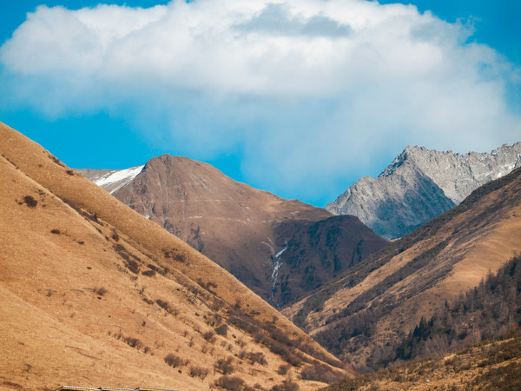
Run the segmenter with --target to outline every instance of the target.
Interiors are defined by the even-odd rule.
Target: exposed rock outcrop
[[[359,217],[362,222],[370,227],[378,234],[387,238],[397,238],[411,232],[416,228],[458,204],[474,190],[492,180],[502,177],[521,165],[521,142],[509,146],[505,145],[489,153],[480,153],[472,152],[463,154],[430,150],[423,147],[407,147],[377,178],[365,177],[349,188],[332,203],[327,206],[328,210],[335,214],[347,214]]]

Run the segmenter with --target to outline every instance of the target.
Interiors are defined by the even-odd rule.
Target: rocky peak
[[[377,178],[363,178],[348,189],[326,208],[334,214],[353,214],[381,235],[388,238],[396,238],[408,233],[428,221],[458,204],[474,190],[492,180],[502,177],[521,165],[521,141],[512,145],[504,145],[490,152],[471,152],[463,154],[450,151],[442,151],[430,150],[421,146],[407,146],[386,168]]]

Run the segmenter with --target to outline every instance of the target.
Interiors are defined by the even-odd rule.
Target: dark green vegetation
[[[285,305],[328,282],[358,264],[364,259],[387,244],[385,240],[377,236],[356,217],[352,216],[335,216],[316,221],[307,221],[303,220],[285,221],[276,226],[277,248],[286,249],[278,256],[272,260],[281,262],[277,278],[272,287],[272,301],[279,306]]]
[[[414,360],[406,364],[383,369],[365,374],[354,379],[347,379],[340,383],[327,387],[321,391],[390,390],[427,390],[454,391],[463,390],[512,391],[521,389],[521,336],[515,336],[507,339],[484,343],[438,359],[432,359]]]
[[[394,358],[405,360],[413,358],[434,355],[459,348],[484,340],[489,340],[501,337],[521,327],[521,257],[517,257],[508,263],[498,271],[497,275],[490,275],[480,285],[461,297],[452,305],[445,303],[442,309],[429,320],[422,320],[401,344],[397,347]]]
[[[329,391],[339,391],[365,389],[394,389],[398,388],[407,389],[428,381],[432,389],[447,390],[517,390],[521,388],[521,257],[517,257],[502,267],[496,275],[489,275],[480,285],[463,295],[452,304],[445,303],[441,309],[429,320],[422,319],[414,329],[380,364],[391,364],[388,368],[368,373],[354,379],[344,381],[327,389]],[[406,363],[392,365],[391,363],[401,361]],[[455,354],[446,354],[460,350]]]

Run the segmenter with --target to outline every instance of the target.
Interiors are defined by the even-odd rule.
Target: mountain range
[[[464,154],[437,151],[418,146],[408,147],[376,178],[364,177],[350,187],[333,202],[328,205],[327,209],[334,214],[339,215],[344,214],[357,216],[362,222],[374,230],[377,234],[389,239],[395,239],[405,235],[460,203],[474,190],[492,180],[502,177],[521,165],[521,141],[512,145],[505,145],[488,153],[471,152]]]
[[[521,143],[501,147],[489,154],[440,152],[409,146],[377,179],[363,179],[347,191],[346,205],[359,204],[360,218],[329,207],[332,212],[293,200],[285,200],[229,178],[210,164],[165,154],[138,166],[122,170],[75,170],[15,130],[0,123],[0,293],[0,343],[0,389],[45,391],[68,385],[176,388],[181,390],[278,391],[316,390],[333,383],[329,390],[516,389],[521,368],[520,310],[521,306],[521,168],[519,162]],[[376,235],[370,227],[389,238],[389,242]]]
[[[376,235],[354,216],[334,216],[326,210],[297,201],[284,200],[272,194],[233,180],[211,165],[182,157],[163,155],[149,161],[143,166],[122,170],[81,170],[82,174],[106,190],[133,209],[182,239],[229,271],[258,294],[278,306],[291,302],[323,284],[359,262],[369,254],[384,247],[387,242]]]
[[[393,242],[310,295],[285,309],[284,313],[334,353],[351,362],[358,368],[377,368],[387,363],[396,354],[397,344],[424,318],[429,319],[446,301],[451,302],[467,291],[477,286],[489,273],[495,273],[506,263],[521,252],[521,167],[506,176],[486,184],[472,192],[462,203],[398,241]]]

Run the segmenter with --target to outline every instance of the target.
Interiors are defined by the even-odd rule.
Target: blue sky
[[[291,3],[263,1],[239,2],[202,1],[183,6],[176,4],[142,12],[135,7],[152,7],[169,1],[133,0],[108,2],[128,7],[107,7],[77,14],[42,8],[31,21],[26,21],[26,12],[33,12],[38,5],[62,6],[71,11],[97,6],[100,1],[12,1],[0,0],[0,87],[0,119],[42,144],[72,167],[123,168],[141,164],[153,156],[168,152],[210,162],[234,178],[286,197],[324,205],[362,175],[377,175],[406,144],[422,144],[435,148],[465,151],[471,149],[486,150],[500,144],[521,139],[519,80],[521,23],[521,3],[517,1],[414,0],[417,10],[385,0],[369,6],[360,1],[328,4],[312,0],[301,0]],[[12,33],[22,24],[23,30],[14,40]],[[123,26],[114,34],[111,25]]]

